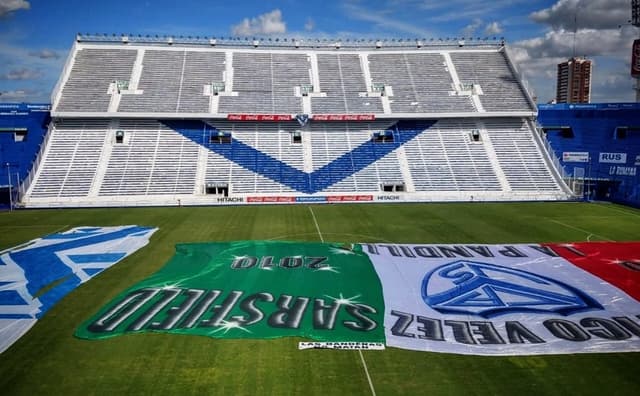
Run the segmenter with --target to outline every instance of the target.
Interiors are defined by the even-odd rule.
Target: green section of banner
[[[160,271],[125,291],[93,317],[78,328],[75,334],[79,338],[94,339],[105,338],[127,333],[154,331],[183,334],[204,335],[219,338],[271,338],[287,336],[300,336],[319,341],[345,341],[384,342],[383,316],[384,306],[380,281],[367,255],[358,246],[336,244],[262,241],[182,244],[176,245],[176,254]]]

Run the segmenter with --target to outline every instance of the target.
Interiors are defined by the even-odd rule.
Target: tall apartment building
[[[558,64],[557,79],[557,86],[556,103],[590,103],[592,61],[584,59],[572,58],[567,61]]]

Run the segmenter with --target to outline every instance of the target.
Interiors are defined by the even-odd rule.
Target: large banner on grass
[[[367,244],[351,245],[263,241],[181,244],[172,260],[156,274],[125,291],[77,330],[76,336],[91,339],[111,337],[119,334],[149,331],[203,335],[219,338],[269,338],[287,336],[301,336],[315,341],[338,342],[384,342],[389,346],[414,350],[486,355],[509,355],[640,351],[640,243],[592,243],[553,245],[524,244],[512,245],[421,245]]]
[[[52,234],[0,252],[0,353],[4,351],[24,334],[55,304],[78,286],[146,245],[156,228],[129,225],[109,227],[79,227],[63,232]]]
[[[640,243],[580,243],[582,244],[517,245],[364,245],[382,282],[386,309],[385,314],[386,345],[413,350],[485,355],[509,355],[640,351]]]
[[[379,280],[366,254],[350,245],[266,241],[260,242],[244,242],[179,244],[171,261],[157,273],[127,290],[77,330],[76,335],[83,338],[103,338],[125,333],[152,331],[199,335],[221,338],[269,338],[287,336],[300,336],[322,341],[353,341],[384,342],[383,322],[384,306]]]

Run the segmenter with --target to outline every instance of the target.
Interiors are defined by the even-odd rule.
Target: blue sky
[[[481,37],[506,37],[513,57],[524,72],[541,103],[549,101],[555,94],[555,64],[573,54],[574,30],[576,55],[589,57],[595,61],[592,100],[599,102],[634,101],[633,80],[629,77],[631,42],[640,36],[640,29],[627,25],[631,15],[630,0],[497,0],[482,2],[475,0],[375,0],[274,1],[118,0],[0,0],[0,101],[48,102],[76,33],[115,33],[229,37],[233,35],[248,36],[359,38],[438,38],[470,36]]]

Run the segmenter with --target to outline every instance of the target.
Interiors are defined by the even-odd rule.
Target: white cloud
[[[628,21],[631,13],[630,0],[558,0],[553,6],[533,13],[530,16],[533,21],[551,26],[555,30],[563,29],[573,31],[577,25],[578,29],[590,28],[593,29],[614,29]]]
[[[509,7],[513,7],[519,4],[531,3],[531,0],[496,0],[484,2],[480,5],[477,0],[457,0],[437,1],[419,0],[419,8],[431,13],[426,19],[432,22],[448,22],[457,21],[467,18],[483,18],[495,17],[496,14]]]
[[[530,19],[546,28],[546,32],[542,35],[514,43],[510,49],[514,59],[533,84],[542,103],[555,97],[557,64],[573,56],[580,57],[584,56],[594,61],[592,77],[592,102],[611,101],[633,101],[632,80],[629,74],[629,62],[632,42],[638,35],[638,29],[626,24],[631,12],[629,0],[557,0],[552,6],[529,14]]]
[[[20,87],[15,89],[0,90],[0,103],[22,102],[33,103],[46,103],[50,102],[50,93],[40,89],[36,88],[26,88]]]
[[[0,34],[0,93],[1,91],[0,101],[9,102],[13,101],[46,102],[50,101],[50,93],[59,77],[64,64],[68,49],[58,49],[50,48],[45,50],[34,48],[13,45],[17,40],[7,39],[7,35]]]
[[[482,26],[483,22],[480,18],[476,18],[462,30],[462,35],[466,37],[473,36],[480,27]]]
[[[27,88],[21,86],[14,89],[0,90],[0,102],[3,103],[21,102],[32,103],[50,103],[51,99],[51,93],[41,89],[39,87]]]
[[[20,68],[28,68],[32,69],[36,68],[45,71],[51,71],[52,75],[57,75],[64,64],[67,50],[57,50],[51,49],[39,50],[32,48],[28,48],[12,45],[0,35],[0,63],[6,66],[0,74],[10,67],[15,69]]]
[[[585,56],[595,62],[593,74],[592,95],[592,101],[633,101],[632,93],[630,89],[632,82],[629,72],[628,61],[629,63],[632,41],[637,35],[637,29],[628,26],[621,29],[581,29],[575,35],[575,53],[574,49],[574,32],[562,29],[549,31],[543,36],[517,42],[510,48],[515,62],[519,65],[529,79],[533,82],[540,99],[546,101],[552,99],[555,95],[555,80],[557,68],[557,64],[575,55],[579,57]]]
[[[621,56],[625,57],[630,54],[631,43],[638,33],[635,28],[629,27],[621,29],[606,29],[602,30],[590,29],[586,29],[580,30],[576,33],[564,30],[550,31],[543,36],[517,42],[514,45],[523,49],[528,53],[529,58],[550,57],[563,57],[567,58],[574,55],[574,37],[575,39],[575,55],[591,57],[598,56]]]
[[[432,32],[423,28],[403,21],[402,18],[393,16],[391,11],[377,7],[369,9],[362,6],[355,2],[347,2],[341,5],[347,16],[353,19],[372,23],[377,28],[395,33],[407,33],[421,37],[431,37],[435,35]]]
[[[494,35],[499,34],[503,32],[503,29],[499,22],[495,21],[490,23],[485,27],[484,33],[487,35]]]
[[[312,18],[308,18],[304,26],[305,31],[310,31],[314,30],[315,26],[316,26],[315,22]]]
[[[30,94],[28,91],[24,90],[12,90],[8,91],[0,91],[0,102],[9,102],[13,101],[20,100],[27,98]]]
[[[5,80],[13,80],[11,81],[20,80],[31,80],[38,79],[42,77],[42,73],[36,70],[25,68],[21,68],[19,69],[15,69],[11,70],[6,73],[0,75],[0,79]]]
[[[47,49],[43,49],[43,50],[29,52],[29,56],[36,57],[42,59],[58,59],[60,58],[60,54],[55,51]]]
[[[485,23],[482,19],[476,18],[468,25],[462,29],[462,35],[465,37],[475,36],[478,31]],[[485,35],[495,35],[503,32],[503,29],[499,22],[494,21],[485,25],[484,32]]]
[[[286,24],[282,19],[282,13],[278,8],[269,12],[250,19],[246,18],[236,25],[231,28],[233,34],[238,36],[255,35],[260,35],[281,34],[286,32]]]
[[[7,15],[15,11],[23,9],[26,10],[30,9],[30,2],[23,0],[0,0],[0,17]]]

